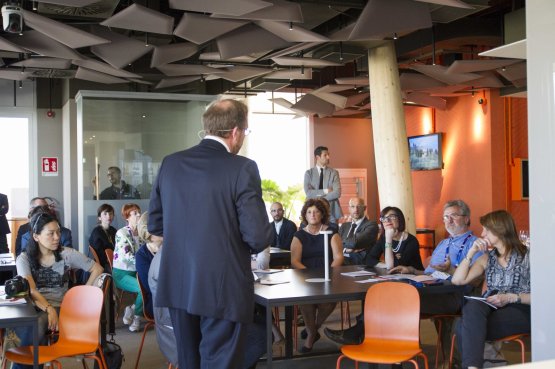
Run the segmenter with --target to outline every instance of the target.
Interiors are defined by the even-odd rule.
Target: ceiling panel
[[[271,0],[271,5],[258,10],[243,14],[239,16],[234,16],[237,18],[252,20],[269,20],[290,22],[299,23],[303,23],[303,16],[300,4],[282,0]],[[231,17],[214,12],[213,17]]]
[[[291,66],[307,66],[314,67],[335,66],[340,66],[344,64],[342,64],[320,59],[309,58],[299,57],[287,57],[281,56],[283,57],[276,57],[271,59],[278,65]]]
[[[184,43],[178,43],[160,46],[155,47],[152,57],[150,66],[153,68],[161,65],[188,58],[193,55],[198,51],[198,46],[192,43],[186,42]]]
[[[91,70],[97,71],[101,73],[118,77],[127,78],[141,78],[141,76],[121,69],[115,68],[108,64],[94,60],[74,60],[71,62],[75,65]]]
[[[34,68],[57,69],[67,69],[71,67],[71,61],[66,59],[55,58],[45,57],[34,57],[27,59],[12,64],[9,66],[17,66],[29,68]]]
[[[330,40],[328,38],[321,35],[305,29],[297,25],[291,27],[289,23],[284,22],[268,21],[256,21],[255,23],[260,27],[265,29],[269,31],[283,39],[289,42],[325,42]]]
[[[35,30],[24,31],[23,35],[17,35],[11,36],[7,39],[23,48],[40,55],[68,59],[81,59],[83,56],[69,47],[56,41],[49,37]]]
[[[270,32],[263,29],[253,24],[249,24],[220,37],[216,41],[218,49],[222,58],[225,59],[246,55],[256,52],[267,51],[290,46],[291,44]]]
[[[102,22],[100,24],[105,26],[154,33],[171,35],[173,32],[174,18],[156,11],[137,4],[133,4]]]
[[[156,68],[166,75],[169,76],[175,76],[196,75],[200,76],[202,74],[212,74],[223,73],[224,71],[220,69],[210,67],[198,64],[167,64],[165,65],[161,65]]]
[[[111,65],[117,68],[122,68],[127,66],[154,49],[152,45],[145,45],[145,42],[119,34],[111,31],[105,27],[99,26],[95,26],[91,28],[91,32],[111,41],[109,44],[99,45],[91,47],[91,52]]]
[[[85,80],[96,82],[98,83],[109,84],[128,83],[128,81],[124,79],[115,77],[114,76],[103,73],[83,67],[79,67],[76,73],[75,78]]]
[[[274,5],[270,2],[259,0],[235,0],[231,1],[213,0],[169,0],[169,4],[171,8],[204,13],[215,13],[224,15],[239,16],[259,10]]]
[[[334,104],[328,102],[316,96],[311,94],[307,94],[302,97],[299,101],[292,106],[292,108],[309,114],[317,114],[323,116],[330,116],[334,113],[336,109]]]
[[[190,13],[184,13],[183,16],[174,31],[174,35],[197,44],[202,44],[242,26],[248,23],[248,21],[228,19],[215,19],[205,15]]]

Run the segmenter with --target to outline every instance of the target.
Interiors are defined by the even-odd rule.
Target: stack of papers
[[[342,275],[352,277],[369,276],[376,275],[376,273],[371,271],[361,270],[357,271],[349,272],[344,272],[340,274]]]

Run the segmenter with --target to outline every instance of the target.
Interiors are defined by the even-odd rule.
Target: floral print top
[[[116,240],[114,252],[113,265],[114,268],[128,271],[136,271],[135,260],[135,254],[142,245],[138,236],[135,236],[129,226],[125,226],[117,231],[115,239]]]

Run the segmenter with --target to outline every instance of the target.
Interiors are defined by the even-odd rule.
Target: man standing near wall
[[[254,291],[249,254],[257,253],[269,246],[272,241],[272,228],[268,221],[262,196],[260,176],[255,162],[237,155],[248,132],[247,108],[243,103],[233,100],[220,100],[211,104],[203,115],[204,129],[207,135],[196,147],[167,156],[163,161],[151,193],[148,229],[150,233],[165,237],[155,307],[169,307],[177,343],[179,366],[186,368],[242,368],[247,326],[253,321]]]
[[[316,166],[306,171],[304,178],[304,190],[307,198],[325,198],[330,203],[330,223],[336,223],[343,215],[339,202],[341,194],[341,185],[338,171],[328,166],[330,159],[328,148],[323,146],[318,146],[314,151]]]

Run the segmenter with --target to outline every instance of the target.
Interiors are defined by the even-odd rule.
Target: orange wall
[[[443,148],[444,170],[412,171],[416,227],[436,229],[437,241],[445,237],[445,231],[441,219],[443,203],[452,199],[462,199],[468,203],[472,211],[471,228],[476,234],[481,232],[479,216],[496,209],[507,209],[513,214],[518,229],[529,229],[529,214],[528,201],[513,201],[510,196],[511,186],[511,159],[517,157],[527,158],[527,100],[523,99],[499,97],[497,91],[448,99],[447,110],[435,110],[435,121],[433,109],[428,108],[405,106],[406,131],[409,136],[438,132],[443,132]],[[376,184],[371,121],[367,119],[329,118],[314,118],[314,146],[324,145],[330,148],[332,166],[338,168],[368,168],[368,212],[379,209]],[[430,240],[421,235],[421,243],[429,244]],[[482,97],[488,102],[481,105],[476,101]]]

